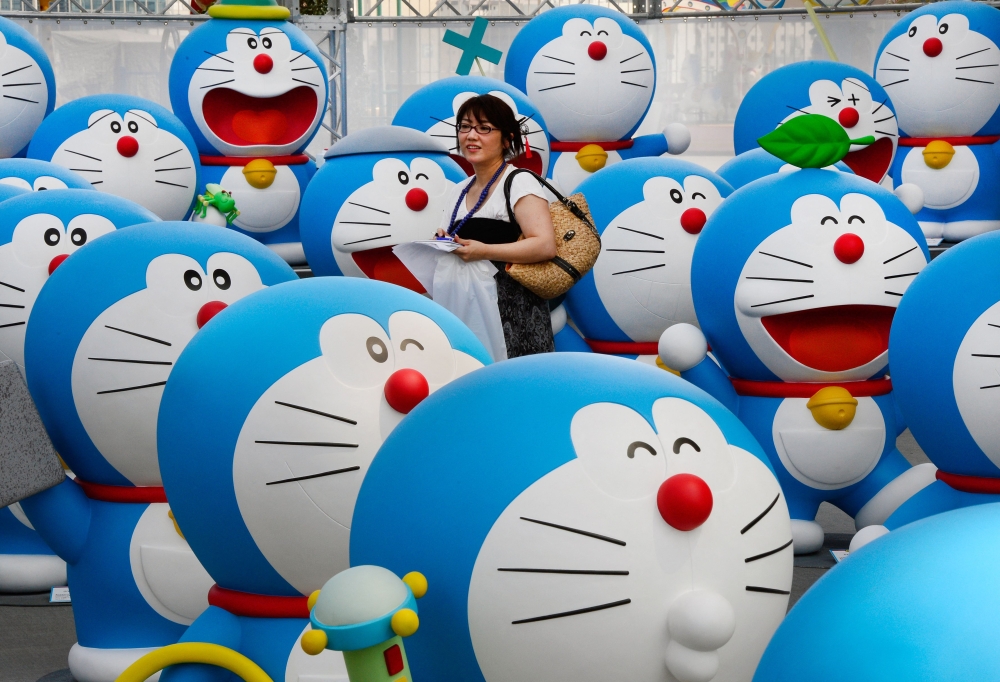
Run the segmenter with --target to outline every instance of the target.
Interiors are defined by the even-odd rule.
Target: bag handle
[[[532,176],[555,196],[557,200],[569,209],[571,213],[591,229],[594,233],[600,239],[599,233],[586,214],[576,203],[562,195],[559,191],[543,178],[529,169],[525,168],[516,168],[507,177],[504,184],[504,191],[506,207],[510,222],[514,225],[518,224],[514,215],[510,202],[510,191],[514,177],[520,173],[528,173]]]

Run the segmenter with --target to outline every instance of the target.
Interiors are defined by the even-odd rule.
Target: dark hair
[[[499,130],[504,146],[504,158],[509,161],[524,153],[524,145],[523,136],[526,132],[510,107],[502,100],[490,94],[485,94],[470,98],[463,103],[456,114],[456,137],[457,135],[457,125],[470,114],[481,123],[488,123]],[[459,144],[459,153],[461,148]]]

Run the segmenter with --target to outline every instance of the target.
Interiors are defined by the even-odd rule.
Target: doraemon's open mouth
[[[249,96],[228,88],[217,88],[210,91],[203,100],[202,107],[205,122],[215,135],[225,142],[234,145],[284,145],[294,143],[305,135],[313,124],[317,112],[318,100],[314,90],[303,85],[276,97],[260,98]]]
[[[855,174],[877,183],[885,176],[893,157],[893,145],[891,139],[883,137],[862,149],[849,153],[844,157],[843,161]]]
[[[357,265],[368,278],[398,285],[421,294],[427,292],[420,283],[394,254],[391,245],[363,251],[357,251],[350,254]]]
[[[887,351],[891,324],[895,311],[894,307],[866,305],[847,305],[818,308],[764,317],[760,319],[765,329],[780,347],[794,359],[804,365],[817,370],[831,372],[845,371],[866,365]]]

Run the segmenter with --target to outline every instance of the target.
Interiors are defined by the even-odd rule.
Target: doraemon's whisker
[[[976,83],[994,85],[994,82],[985,81],[960,77],[956,77],[954,79],[968,82],[972,82]]]
[[[979,50],[965,54],[955,58],[956,61],[964,58],[970,56],[984,52],[989,50],[991,48],[984,48]]]
[[[438,118],[432,115],[429,115],[429,119],[430,118],[435,121],[449,125],[453,126],[455,124],[446,120]]]
[[[217,72],[225,72],[230,73],[234,72],[234,69],[220,69],[205,67],[199,67],[195,70],[203,70]]]
[[[3,98],[11,99],[28,103],[38,104],[39,102],[32,100],[24,98],[7,95],[3,95]]]
[[[130,391],[162,386],[166,384],[166,381],[162,381],[153,383],[122,388],[99,391],[96,393],[97,395],[110,394]]]
[[[432,137],[437,137],[449,139],[454,139],[455,135],[439,134],[431,134]]]
[[[306,53],[302,52],[303,53],[300,53],[295,57],[291,59],[289,63],[291,63],[295,61],[304,56],[305,56]]]
[[[33,83],[25,83],[7,84],[3,84],[2,87],[11,87],[28,86],[41,85],[41,82],[35,82]]]
[[[745,587],[746,591],[782,595],[789,595],[790,591],[766,587],[754,586],[749,585]]]
[[[330,418],[339,421],[352,425],[357,425],[358,422],[354,420],[311,408],[276,400],[275,404],[287,407],[309,413]]]
[[[164,172],[182,170],[187,170],[192,168],[190,167],[174,167],[176,168],[154,169],[154,172]]]
[[[883,278],[887,280],[898,278],[915,276],[919,273],[916,272],[909,273],[905,273],[887,276]]]
[[[970,355],[972,356],[971,357],[994,358],[1000,358],[1000,354],[980,354],[974,353]]]
[[[25,307],[24,305],[8,304],[0,304],[0,308],[22,309],[26,308]]]
[[[4,324],[0,324],[0,329],[17,326],[24,325],[26,321],[19,321],[21,322],[16,322]]]
[[[620,61],[620,64],[624,63],[630,60],[640,56],[645,53],[641,52],[632,56]]]
[[[78,152],[71,150],[66,149],[67,152],[70,153],[87,158],[100,162],[102,162],[102,159],[88,155]]]
[[[845,79],[845,81],[870,93],[870,91],[865,84],[858,80],[851,78]]]
[[[153,337],[130,331],[108,325],[105,325],[106,328],[150,341],[167,346],[172,346],[172,343]]]
[[[777,548],[752,556],[745,559],[745,563],[749,563],[778,553],[792,545],[792,541],[791,538],[788,542]]]
[[[382,226],[390,226],[391,228],[391,223],[377,223],[373,222],[351,221],[341,221],[341,224],[355,224],[359,225]]]
[[[989,326],[997,328],[1000,328],[1000,325],[989,323],[987,323],[988,325]]]
[[[91,169],[70,168],[70,170],[78,172],[94,172],[101,173],[102,171],[103,170]]]
[[[660,240],[664,240],[664,237],[660,236],[654,234],[633,229],[625,227],[615,226],[619,229],[646,236],[654,238]]]
[[[534,131],[530,131],[523,136],[526,136],[534,134],[544,134],[544,130],[538,130]]]
[[[780,492],[772,501],[765,510],[752,520],[743,528],[741,529],[740,533],[744,534],[751,529],[769,513],[774,507],[777,502],[780,498]]]
[[[907,68],[888,68],[882,67],[878,70],[883,71],[908,72],[910,70]]]
[[[391,212],[361,204],[354,202],[348,201],[347,203],[351,205],[356,206],[378,212],[383,214],[390,215]]]
[[[265,485],[273,485],[306,480],[344,473],[354,471],[360,470],[360,466],[353,466],[345,468],[314,474],[279,480],[266,483]]]
[[[569,611],[528,618],[512,621],[512,624],[521,624],[541,621],[571,616],[613,608],[631,603],[631,599],[624,599],[618,601]]]
[[[573,528],[539,520],[525,517],[520,517],[520,519],[533,523],[589,537],[614,544],[621,546],[626,546],[626,542],[606,536],[591,532]]]
[[[890,295],[901,297],[903,296],[903,293],[885,290],[884,293]]]
[[[918,246],[915,246],[901,253],[894,256],[883,262],[884,265],[889,263],[915,250],[919,248]]]
[[[320,87],[316,84],[314,84],[308,81],[303,80],[296,78],[293,77],[292,80],[312,87]]]
[[[540,89],[539,92],[555,89],[572,86],[576,84],[575,82],[571,83],[545,88]]]
[[[89,184],[94,185],[99,184],[103,184],[103,181],[93,181]]]
[[[780,281],[782,282],[805,283],[814,283],[814,280],[808,279],[779,278],[773,277],[762,277],[748,276],[744,279],[751,280]]]
[[[644,68],[642,69],[624,70],[619,73],[623,74],[630,73],[634,73],[652,70],[648,68]]]
[[[33,65],[29,64],[28,65],[9,71],[0,75],[0,77],[5,77],[14,73],[30,68]]]
[[[642,271],[660,268],[665,266],[665,263],[655,265],[623,271],[612,273],[612,275],[628,274],[629,273]]]
[[[108,113],[98,119],[94,121],[88,125],[88,129],[91,128],[98,123],[114,113],[116,112],[109,111]],[[70,152],[73,153],[77,153],[75,152]]]
[[[188,186],[170,182],[159,180],[155,180],[155,183],[168,185],[176,187],[188,189]]]
[[[759,251],[760,254],[795,264],[803,266],[808,268],[812,268],[813,266],[809,264],[799,261],[769,253],[767,252]]]
[[[497,572],[515,572],[532,573],[555,574],[582,575],[628,576],[630,571],[624,570],[588,570],[566,569],[525,568],[498,568]]]
[[[256,38],[258,34],[252,31],[248,30],[235,29],[230,32],[236,34],[247,35]]]
[[[139,111],[135,110],[131,110],[127,113],[133,114],[132,115],[145,121],[154,127],[158,127],[156,123],[152,120],[143,115]]]
[[[1000,384],[995,384],[991,385],[981,386],[980,389],[984,389],[995,388],[1000,387]]]
[[[211,55],[211,56],[222,60],[232,64],[234,63],[233,61],[223,57],[221,55],[205,50],[203,50],[205,53]]]
[[[896,134],[890,132],[878,130],[876,129],[874,132],[885,135],[889,136],[896,137]]]
[[[624,81],[619,81],[623,84],[626,84],[635,86],[643,88],[648,88],[648,86],[646,85],[631,82],[622,80]]]
[[[970,66],[956,67],[956,70],[962,70],[982,68],[987,68],[1000,66],[1000,64],[986,64],[982,65],[976,65]]]
[[[887,51],[884,53],[889,55],[908,62],[911,61],[908,59],[903,57]]]
[[[360,447],[358,444],[330,442],[310,441],[291,441],[269,440],[256,440],[255,443],[260,444],[287,445],[295,446],[314,447],[354,448]]]
[[[0,281],[0,286],[2,286],[23,293],[25,292],[25,289],[16,286]]]
[[[551,59],[565,63],[573,65],[575,65],[575,63],[567,60],[554,57],[547,55],[542,55],[543,57]]]
[[[293,71],[301,71],[314,69],[318,69],[319,67],[315,65],[310,65],[312,66],[294,68],[290,70]]]
[[[786,105],[786,108],[792,109],[793,110],[804,114],[808,114],[809,113],[797,107],[790,105]]]
[[[807,295],[801,296],[778,300],[760,304],[751,305],[750,308],[763,307],[793,301],[806,299],[814,297],[814,295]]]
[[[662,254],[666,252],[663,250],[656,250],[634,249],[616,249],[610,248],[605,251],[612,252],[619,252],[642,253],[647,253]]]
[[[888,98],[887,98],[881,102],[878,107],[877,107],[871,112],[873,115],[878,112],[881,108],[883,108],[888,100]]]
[[[201,87],[200,89],[207,89],[212,88],[233,82],[235,81],[235,77],[231,79],[227,80],[213,84]]]
[[[349,242],[344,243],[344,246],[382,239],[389,238],[393,235],[388,234],[376,237],[357,240]]]
[[[160,159],[164,159],[168,157],[168,156],[172,156],[178,152],[181,152],[185,150],[181,149],[175,149],[175,150],[169,153],[170,154],[165,154],[162,156],[158,156],[152,161],[159,161]]]
[[[117,358],[89,357],[88,360],[110,362],[137,364],[159,365],[166,366],[172,366],[173,363],[169,361],[153,361]]]
[[[543,75],[576,75],[575,72],[554,72],[536,71],[532,73]]]
[[[889,87],[893,85],[899,84],[904,82],[908,82],[909,79],[900,79],[902,80],[895,81],[891,83],[889,83],[883,86],[885,88]]]
[[[872,122],[876,123],[883,122],[895,118],[894,114],[889,116],[881,119],[880,118]]]

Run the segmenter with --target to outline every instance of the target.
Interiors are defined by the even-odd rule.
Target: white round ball
[[[870,525],[859,530],[852,539],[848,551],[852,553],[875,540],[889,533],[889,531],[885,526],[879,525]]]
[[[564,306],[560,305],[554,310],[550,311],[550,315],[553,335],[555,335],[562,331],[567,322],[568,317]]]
[[[706,590],[694,590],[683,594],[671,603],[668,616],[668,627],[671,638],[675,641],[690,649],[704,652],[716,650],[724,645],[731,639],[736,627],[736,615],[730,603],[722,596],[715,592]]]
[[[663,132],[668,144],[668,153],[672,155],[677,155],[683,153],[689,148],[691,141],[691,136],[690,131],[684,124],[678,123],[671,123],[664,128]]]
[[[678,323],[665,330],[659,339],[658,348],[658,353],[661,360],[666,366],[677,371],[682,372],[689,370],[698,364],[706,357],[708,347],[704,334],[696,326],[685,323]]]
[[[894,189],[894,193],[912,214],[918,213],[924,207],[924,195],[923,191],[918,185],[911,183],[903,183]]]
[[[715,651],[707,652],[695,651],[682,646],[675,641],[670,641],[667,646],[664,659],[667,667],[672,676],[680,682],[709,682],[717,675],[719,668],[719,655]]]

